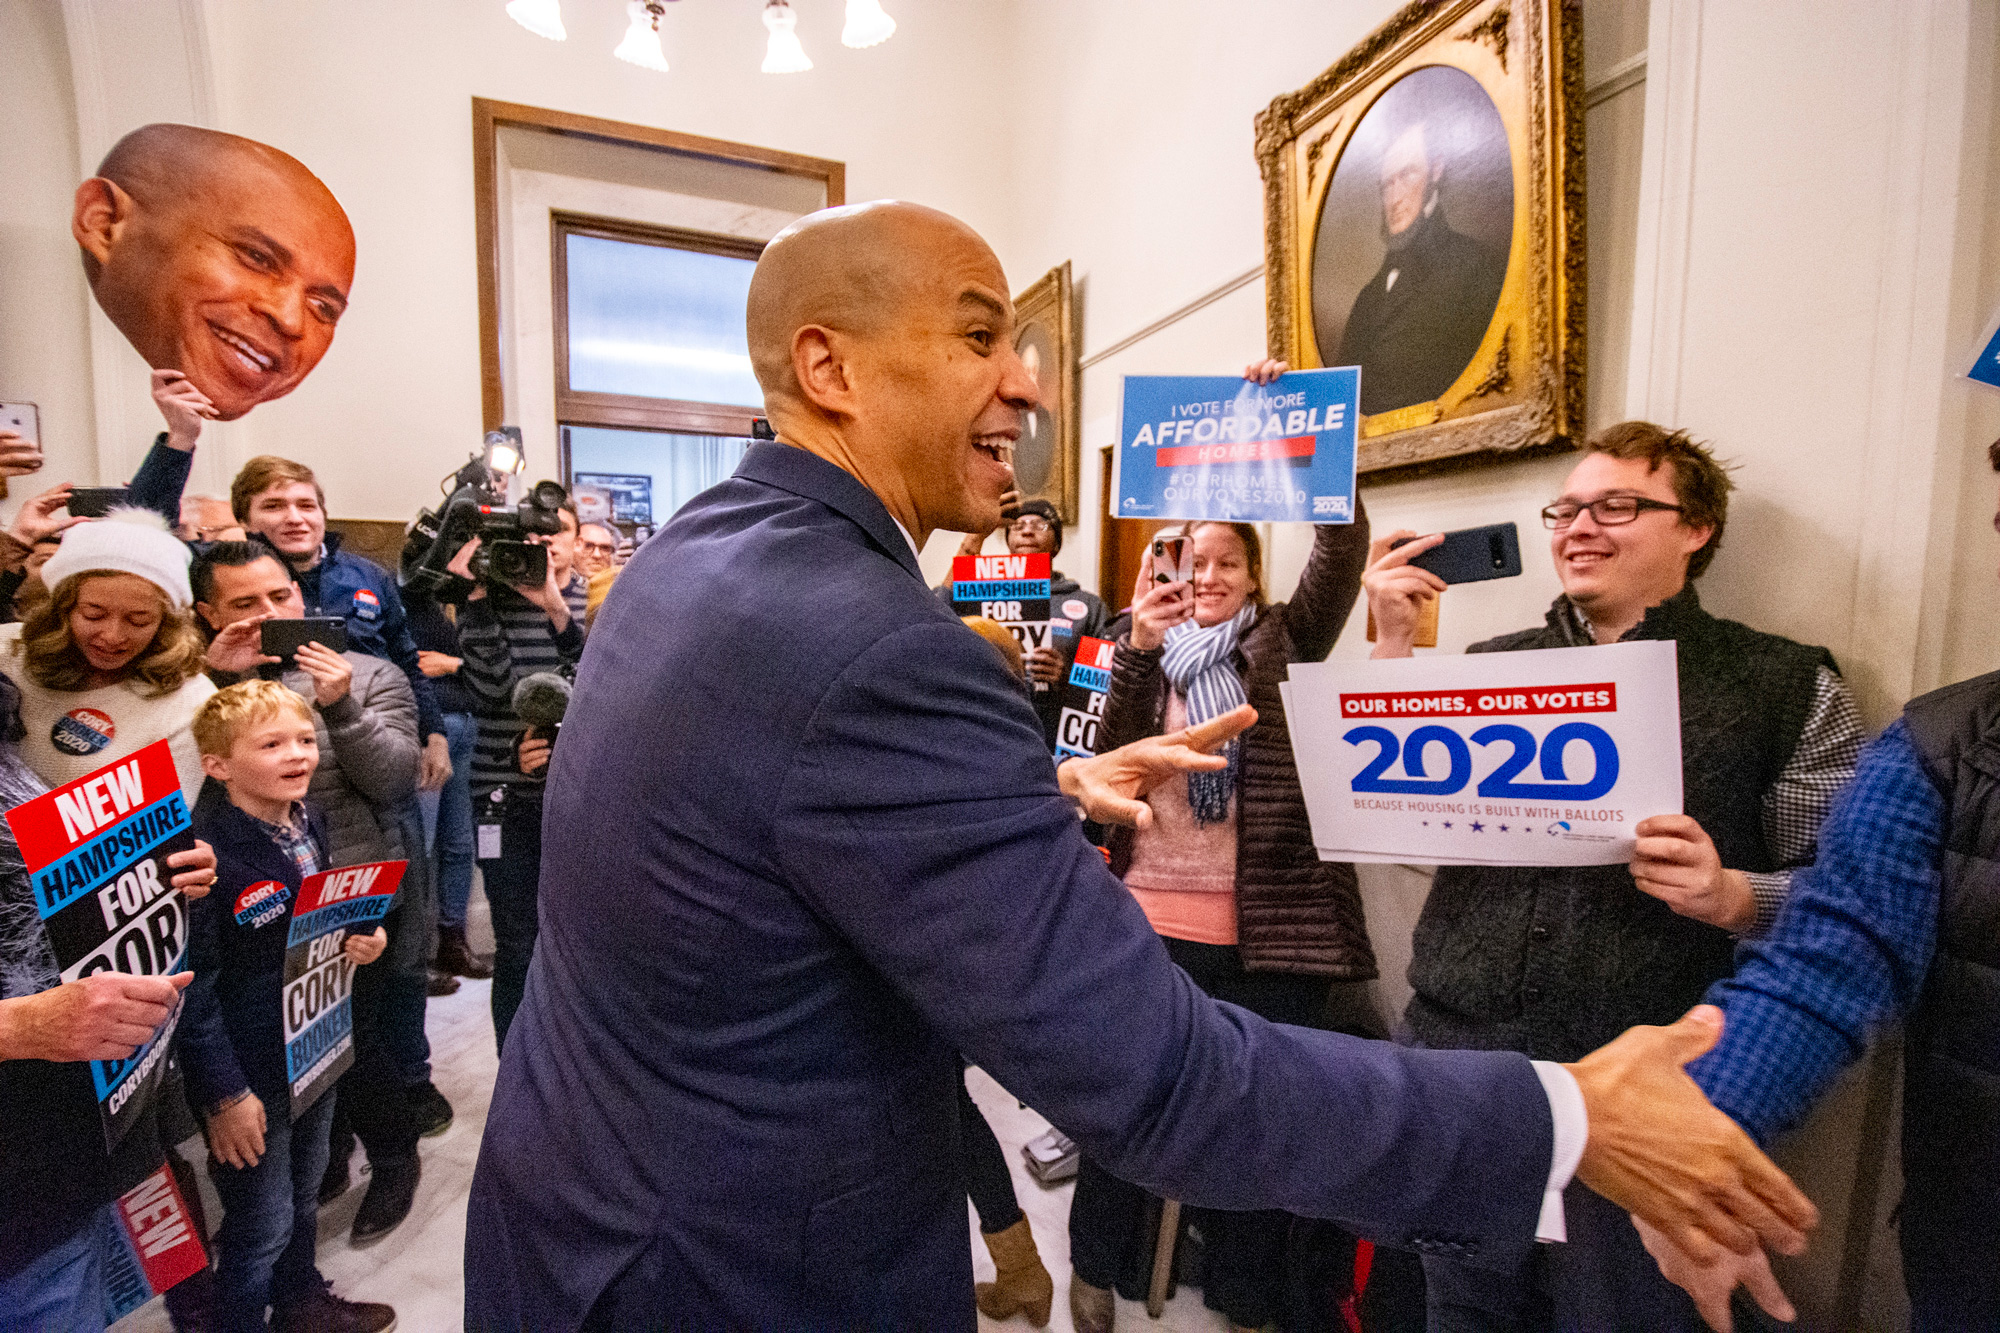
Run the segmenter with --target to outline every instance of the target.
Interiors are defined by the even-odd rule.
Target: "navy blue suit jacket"
[[[953,1081],[963,1051],[1123,1178],[1192,1204],[1329,1217],[1388,1241],[1477,1246],[1532,1237],[1552,1154],[1550,1110],[1530,1063],[1516,1053],[1424,1052],[1274,1024],[1207,997],[1179,970],[1060,795],[1034,712],[997,654],[936,600],[886,509],[849,473],[793,447],[755,444],[734,478],[691,502],[630,564],[592,633],[548,784],[539,942],[496,1085],[469,1207],[466,1270],[468,1328],[975,1328]]]

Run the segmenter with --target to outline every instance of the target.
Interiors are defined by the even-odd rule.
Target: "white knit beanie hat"
[[[131,507],[112,510],[103,520],[77,524],[64,532],[59,548],[44,565],[41,576],[44,585],[53,591],[66,579],[79,574],[104,571],[127,573],[143,578],[161,589],[173,606],[180,609],[190,606],[192,599],[188,574],[191,561],[191,551],[171,532],[164,517],[146,508]]]

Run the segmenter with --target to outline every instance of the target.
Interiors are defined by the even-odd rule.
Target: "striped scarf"
[[[1247,702],[1245,688],[1232,660],[1242,631],[1254,620],[1256,605],[1247,603],[1235,617],[1205,629],[1190,619],[1172,628],[1165,635],[1161,666],[1171,686],[1185,697],[1189,725],[1204,723]],[[1190,805],[1199,825],[1214,824],[1226,818],[1240,768],[1240,739],[1231,739],[1223,750],[1228,765],[1223,770],[1190,772],[1188,779]]]

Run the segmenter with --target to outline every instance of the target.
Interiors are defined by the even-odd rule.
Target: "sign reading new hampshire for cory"
[[[186,955],[189,923],[184,899],[173,889],[168,857],[193,846],[191,821],[168,742],[161,741],[6,812],[19,846],[50,947],[65,981],[103,972],[158,976],[181,971]],[[125,1060],[90,1061],[109,1147],[114,1146],[143,1112],[157,1083],[179,1010],[152,1038]]]

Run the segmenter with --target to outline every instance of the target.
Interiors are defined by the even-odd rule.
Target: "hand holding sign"
[[[32,995],[0,1002],[0,1060],[37,1059],[58,1062],[126,1059],[149,1041],[172,1014],[180,991],[192,980],[192,972],[154,978],[102,971]]]
[[[204,897],[213,887],[217,879],[216,857],[213,849],[207,842],[197,839],[192,849],[176,852],[167,857],[167,866],[175,872],[171,878],[171,885],[190,901]]]
[[[1748,930],[1756,921],[1756,903],[1746,874],[1724,868],[1713,842],[1697,821],[1687,815],[1658,815],[1639,822],[1635,830],[1637,839],[1630,870],[1639,889],[1663,901],[1678,914],[1736,933]]]
[[[343,949],[347,960],[356,966],[364,966],[377,960],[386,949],[387,941],[385,929],[378,926],[372,933],[364,935],[350,935],[344,940]]]
[[[151,375],[151,393],[157,408],[166,422],[169,447],[191,452],[197,444],[204,421],[216,418],[218,414],[213,402],[182,373],[173,369],[154,369]]]

